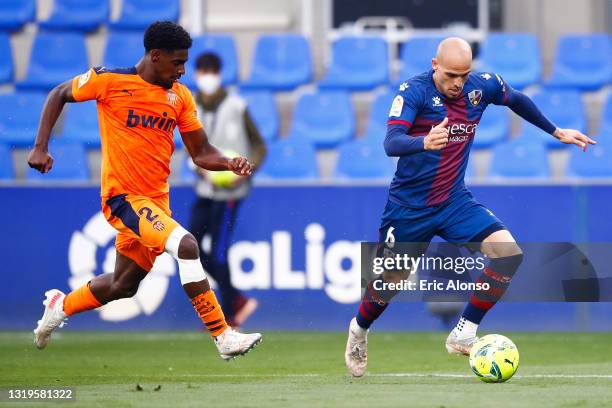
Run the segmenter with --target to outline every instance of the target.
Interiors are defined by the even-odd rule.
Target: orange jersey
[[[175,81],[171,90],[148,83],[137,74],[135,67],[111,70],[99,67],[90,69],[87,73],[74,78],[72,82],[72,94],[76,101],[96,100],[97,104],[102,146],[102,168],[101,191],[102,197],[111,197],[121,194],[129,194],[137,196],[156,197],[169,193],[169,186],[167,181],[170,171],[170,159],[174,150],[173,133],[177,125],[180,132],[188,132],[201,128],[192,94],[187,87]]]

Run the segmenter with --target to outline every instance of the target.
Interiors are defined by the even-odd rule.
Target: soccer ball
[[[518,369],[519,361],[519,355],[517,347],[511,340],[504,336],[496,334],[489,334],[476,341],[472,347],[469,358],[470,367],[474,373],[484,382],[504,382],[511,378]]]

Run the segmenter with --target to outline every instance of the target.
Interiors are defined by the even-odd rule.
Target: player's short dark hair
[[[144,46],[147,53],[153,49],[162,49],[168,51],[172,51],[185,49],[189,49],[192,45],[192,40],[190,35],[182,26],[170,21],[157,21],[148,26],[144,35]]]
[[[204,71],[204,70],[208,70],[216,72],[220,72],[222,64],[220,57],[216,54],[212,52],[206,52],[199,55],[196,61],[196,69]]]

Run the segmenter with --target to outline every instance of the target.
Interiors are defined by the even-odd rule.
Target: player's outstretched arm
[[[596,142],[587,136],[576,130],[572,129],[562,129],[558,128],[548,120],[531,99],[523,93],[510,88],[508,92],[507,106],[524,119],[546,132],[551,134],[565,144],[574,144],[586,151],[588,144],[596,144]]]
[[[43,108],[34,145],[28,156],[28,165],[42,173],[46,173],[51,170],[53,163],[53,159],[48,150],[48,145],[52,129],[56,122],[66,102],[75,102],[72,92],[72,80],[69,80],[57,86],[49,93]]]
[[[181,133],[183,142],[187,149],[195,165],[206,170],[219,171],[229,170],[240,176],[247,176],[251,175],[253,169],[251,164],[245,157],[236,157],[231,159],[225,156],[209,143],[207,136],[203,128],[197,130]]]

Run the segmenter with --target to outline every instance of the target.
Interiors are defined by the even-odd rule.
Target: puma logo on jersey
[[[176,122],[171,118],[167,118],[167,112],[164,112],[162,117],[150,115],[140,114],[135,113],[134,110],[130,109],[127,116],[126,127],[130,128],[139,126],[145,128],[156,128],[165,131],[172,131]]]

